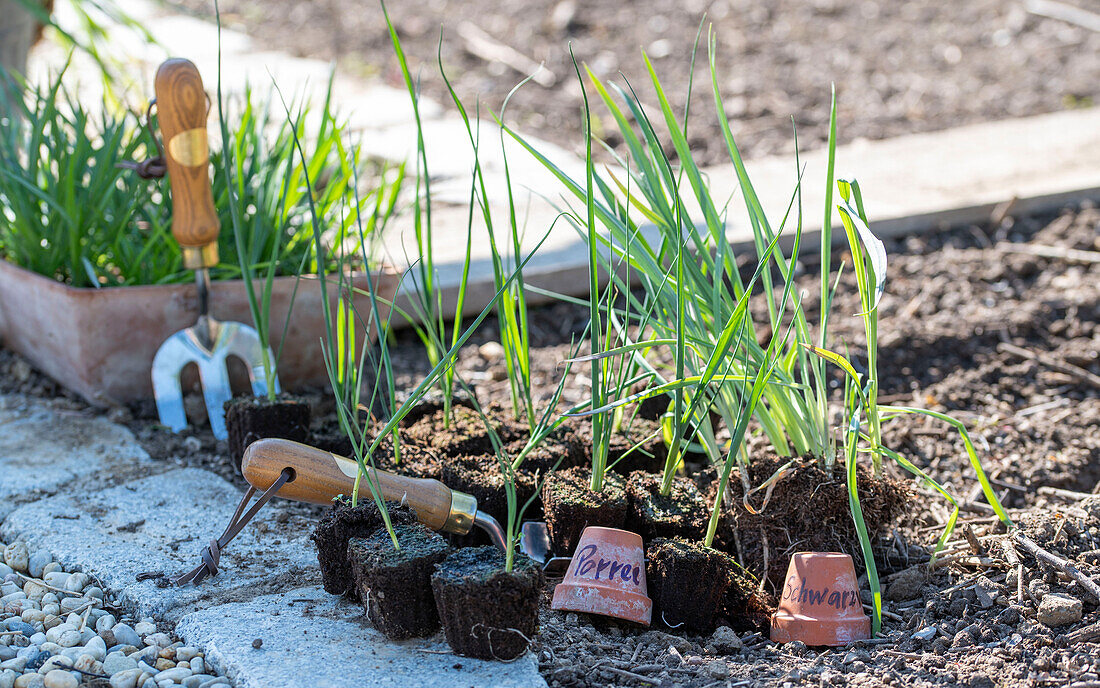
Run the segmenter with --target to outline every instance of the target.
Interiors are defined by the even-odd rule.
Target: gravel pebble
[[[134,629],[139,635],[147,635],[154,634],[158,631],[154,623],[143,621],[135,624]]]
[[[143,673],[141,669],[134,668],[112,675],[109,681],[111,688],[136,688],[138,678]]]
[[[7,545],[4,550],[4,563],[13,569],[13,570],[26,573],[29,565],[29,553],[27,545],[23,541],[18,541]]]
[[[44,567],[53,560],[52,554],[48,550],[40,549],[29,556],[28,563],[28,574],[35,578],[41,578],[44,572]]]
[[[1055,627],[1075,623],[1081,620],[1083,611],[1083,603],[1078,599],[1067,595],[1055,594],[1045,594],[1038,608],[1037,621],[1049,627]]]
[[[134,629],[124,623],[119,623],[111,629],[117,644],[129,645],[137,647],[142,645],[141,639]]]
[[[165,633],[154,633],[146,637],[144,641],[146,645],[158,648],[165,648],[172,644],[171,638]],[[135,629],[139,634],[145,635],[138,629],[143,625],[139,623]]]
[[[44,688],[44,678],[41,674],[34,673],[30,674],[24,674],[16,679],[14,683],[14,688]]]
[[[120,653],[110,653],[103,662],[103,672],[109,675],[112,675],[137,668],[137,661]]]
[[[46,674],[43,682],[44,688],[77,688],[79,684],[78,680],[73,676],[71,672],[59,670],[53,670]]]

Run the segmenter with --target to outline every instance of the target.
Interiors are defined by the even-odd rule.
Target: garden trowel
[[[178,432],[187,425],[180,377],[184,366],[196,363],[211,428],[216,439],[227,438],[223,406],[232,396],[227,360],[229,356],[238,357],[246,366],[254,395],[262,396],[268,393],[262,366],[263,346],[256,330],[242,323],[217,321],[208,312],[210,287],[209,268],[218,264],[218,237],[220,225],[214,206],[209,171],[209,153],[206,127],[208,103],[198,70],[191,61],[176,58],[163,63],[156,74],[155,89],[159,123],[165,144],[164,153],[172,194],[172,234],[181,246],[184,266],[195,271],[198,294],[199,316],[195,325],[172,334],[157,351],[152,364],[152,383],[160,422]],[[274,392],[279,392],[278,377],[274,376]],[[268,350],[268,361],[275,360]]]
[[[326,451],[284,439],[260,439],[246,449],[242,459],[242,472],[246,480],[258,491],[268,490],[288,469],[294,475],[275,492],[275,496],[316,504],[330,504],[335,497],[352,493],[360,467],[355,461]],[[460,535],[468,534],[475,525],[485,531],[497,547],[503,550],[505,546],[505,532],[495,518],[477,508],[477,500],[472,496],[449,488],[438,480],[401,476],[371,468],[370,473],[385,500],[407,503],[416,513],[419,521],[435,531]],[[541,540],[535,533],[534,522],[524,524],[519,550],[548,570],[564,569],[570,558],[549,558],[549,544],[543,523]],[[360,499],[371,499],[366,481],[361,481]]]

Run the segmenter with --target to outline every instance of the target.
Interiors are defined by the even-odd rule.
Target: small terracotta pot
[[[639,534],[612,528],[589,526],[582,534],[563,582],[555,587],[551,608],[555,610],[589,613],[618,618],[649,626],[652,614],[652,601],[648,598],[643,542]]]
[[[855,640],[871,638],[871,620],[863,611],[853,560],[850,555],[839,553],[801,552],[792,555],[776,614],[772,617],[770,638],[773,642],[782,643],[798,640],[809,646],[843,646]]]

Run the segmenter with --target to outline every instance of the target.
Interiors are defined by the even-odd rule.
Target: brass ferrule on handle
[[[473,527],[477,513],[477,499],[471,495],[451,489],[451,503],[448,516],[440,532],[462,535],[468,534]]]
[[[194,270],[204,269],[216,266],[219,261],[219,252],[217,243],[212,243],[199,247],[181,246],[181,253],[183,264],[185,269]]]

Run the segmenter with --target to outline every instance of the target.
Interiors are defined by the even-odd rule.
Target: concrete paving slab
[[[362,607],[326,593],[318,587],[305,587],[244,602],[224,605],[191,613],[180,620],[175,631],[189,645],[205,647],[206,659],[232,679],[238,688],[336,688],[353,684],[376,687],[431,686],[435,688],[536,688],[548,685],[539,674],[535,657],[530,653],[511,663],[489,662],[452,655],[441,635],[433,639],[396,642],[387,640],[366,622]],[[255,638],[263,641],[260,649],[253,648]]]
[[[222,533],[243,492],[215,474],[196,468],[174,470],[100,491],[89,492],[74,486],[58,495],[15,509],[0,527],[0,534],[7,543],[22,538],[34,549],[43,547],[56,554],[60,564],[98,575],[103,588],[118,591],[120,602],[138,613],[171,621],[193,610],[313,581],[318,575],[315,549],[308,538],[310,527],[304,518],[292,516],[280,524],[276,519],[278,504],[268,504],[222,553],[219,574],[196,586],[158,588],[155,580],[136,581],[139,573],[160,572],[172,578],[198,565],[202,547]]]
[[[78,492],[132,478],[158,469],[127,428],[109,422],[101,416],[56,409],[38,400],[21,396],[2,396],[0,400],[0,521],[20,505],[60,492],[74,491]]]

